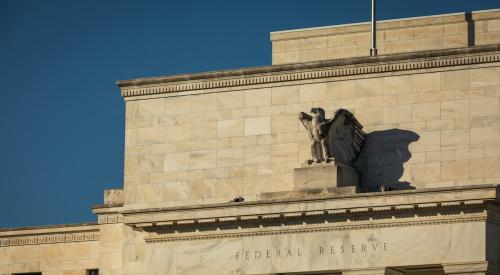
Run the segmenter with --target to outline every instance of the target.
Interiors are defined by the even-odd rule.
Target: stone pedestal
[[[359,177],[354,168],[346,166],[338,166],[333,163],[322,163],[318,164],[303,164],[302,167],[294,169],[294,190],[322,189],[331,188],[352,187],[350,188],[354,190],[357,188],[353,188],[359,186]]]

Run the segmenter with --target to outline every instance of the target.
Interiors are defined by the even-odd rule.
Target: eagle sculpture
[[[311,148],[312,159],[307,161],[310,164],[314,162],[318,163],[334,161],[336,165],[344,165],[351,166],[356,159],[359,153],[365,139],[365,134],[362,129],[363,127],[354,116],[351,112],[345,109],[338,109],[332,119],[325,119],[325,111],[321,108],[316,107],[311,109],[312,116],[303,112],[299,113],[299,119],[308,131],[312,143]]]

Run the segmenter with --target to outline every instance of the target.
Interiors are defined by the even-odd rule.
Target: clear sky
[[[320,0],[190,1],[140,1],[124,0],[38,1],[0,0],[0,222],[0,227],[7,227],[96,221],[90,210],[91,205],[102,204],[103,189],[123,187],[124,104],[114,81],[123,79],[266,65],[271,64],[271,48],[268,32],[281,30],[370,21],[370,0],[356,0],[346,1]],[[378,0],[378,20],[487,9],[500,8],[500,0]]]

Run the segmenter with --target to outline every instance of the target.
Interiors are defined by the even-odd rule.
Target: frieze
[[[497,45],[490,46],[478,47],[478,53],[447,56],[433,56],[429,53],[425,53],[420,59],[418,54],[409,55],[403,60],[393,60],[383,61],[376,63],[369,63],[347,66],[346,63],[333,64],[329,66],[325,65],[315,68],[305,68],[301,70],[294,67],[288,70],[261,73],[244,75],[241,74],[234,76],[215,78],[206,75],[205,79],[190,79],[182,81],[166,81],[151,79],[153,80],[143,80],[147,86],[142,86],[140,79],[138,82],[142,87],[133,86],[134,80],[118,82],[122,89],[122,96],[127,97],[160,94],[172,94],[177,95],[177,93],[188,92],[253,85],[258,85],[285,82],[336,78],[378,73],[390,73],[401,71],[418,70],[478,64],[500,62],[500,54]],[[460,51],[441,50],[442,53],[451,52],[455,52],[460,53]],[[400,56],[406,56],[404,53]]]
[[[96,230],[92,232],[68,233],[52,234],[48,234],[29,236],[24,236],[8,237],[0,238],[0,247],[11,246],[35,245],[46,244],[61,243],[74,242],[97,241],[99,240],[99,234]]]
[[[146,238],[146,242],[164,242],[190,240],[227,238],[268,235],[335,231],[410,226],[417,226],[421,225],[478,222],[485,222],[487,218],[485,204],[477,204],[468,206],[462,205],[430,207],[426,209],[420,208],[382,211],[378,213],[371,211],[364,213],[329,214],[327,211],[314,217],[303,215],[286,217],[282,215],[271,219],[264,219],[257,217],[256,220],[239,219],[224,222],[216,221],[210,225],[196,222],[192,224],[185,224],[153,225],[141,227],[136,226],[135,229],[152,233]]]
[[[123,216],[120,214],[116,214],[112,215],[99,215],[98,218],[98,223],[101,224],[108,224],[119,223],[123,222]]]

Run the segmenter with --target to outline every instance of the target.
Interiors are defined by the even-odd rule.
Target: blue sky
[[[116,80],[153,76],[267,65],[271,64],[271,47],[268,36],[270,31],[370,21],[370,0],[335,1],[329,0],[188,1],[99,1],[95,0],[75,1],[35,1],[1,0],[0,5],[0,196],[0,227],[6,227],[96,221],[89,207],[102,203],[103,189],[123,187],[124,103],[115,84]],[[499,0],[422,0],[418,1],[378,0],[378,20],[487,9],[500,8]]]

